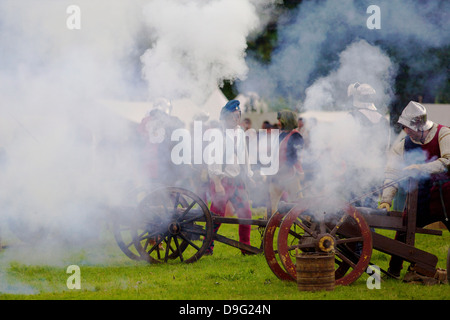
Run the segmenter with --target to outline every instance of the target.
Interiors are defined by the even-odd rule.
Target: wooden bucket
[[[333,253],[300,253],[296,255],[296,263],[297,283],[299,291],[319,291],[323,290],[332,291],[335,287],[335,258]]]

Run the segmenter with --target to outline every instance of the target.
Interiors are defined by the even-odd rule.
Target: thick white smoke
[[[393,96],[393,77],[395,74],[396,68],[386,53],[378,47],[371,45],[364,40],[360,40],[348,46],[339,56],[339,67],[326,76],[319,78],[310,86],[305,90],[304,110],[333,110],[337,108],[341,110],[347,110],[352,107],[348,96],[347,89],[350,84],[356,82],[369,84],[374,88],[377,93],[374,103],[383,114],[387,111],[387,107]]]
[[[383,125],[371,125],[371,122],[361,123],[349,115],[337,121],[325,124],[321,123],[311,129],[311,140],[310,149],[304,155],[307,161],[309,157],[316,159],[316,179],[313,183],[313,188],[320,189],[326,188],[329,193],[338,194],[349,200],[370,191],[371,187],[380,187],[383,181],[386,153],[391,139],[387,130],[383,132]],[[352,102],[353,98],[348,96],[348,86],[357,81],[363,84],[370,84],[377,93],[373,101],[379,114],[374,118],[386,115],[387,107],[392,98],[393,75],[395,74],[395,66],[386,54],[380,48],[370,45],[364,40],[360,40],[351,44],[339,56],[339,68],[328,75],[318,79],[307,89],[304,105],[304,110],[332,110],[337,109],[350,111],[355,109]]]
[[[101,229],[102,223],[108,216],[102,208],[114,204],[127,189],[130,182],[139,178],[135,161],[128,151],[127,141],[133,133],[130,123],[116,116],[102,106],[98,101],[105,98],[127,98],[134,93],[131,78],[133,71],[132,59],[135,54],[137,37],[143,26],[143,20],[139,17],[141,1],[128,2],[118,1],[76,1],[81,10],[81,30],[70,30],[65,22],[70,16],[66,11],[72,1],[1,1],[0,6],[0,99],[0,146],[3,152],[0,174],[0,223],[2,243],[14,247],[19,244],[20,250],[14,249],[6,251],[3,257],[19,258],[25,262],[60,263],[62,250],[55,250],[58,246],[68,243],[79,245],[97,237]],[[26,254],[20,255],[22,239],[33,248]],[[49,246],[40,241],[48,237],[52,239]]]
[[[0,146],[2,150],[0,177],[0,232],[3,242],[12,245],[22,236],[33,235],[32,231],[43,230],[45,235],[53,237],[52,246],[67,243],[76,244],[97,237],[105,220],[109,218],[107,208],[118,204],[131,188],[146,182],[134,143],[137,124],[119,116],[105,105],[104,100],[141,100],[149,98],[188,98],[200,102],[205,100],[213,90],[225,80],[244,79],[248,70],[245,60],[246,37],[262,28],[258,13],[270,14],[270,5],[276,1],[223,1],[95,0],[63,1],[5,0],[0,2]],[[43,246],[34,238],[33,260],[28,254],[22,255],[24,262],[60,263],[62,250]],[[66,10],[73,5],[79,7],[80,29],[68,29],[67,20],[72,21],[74,12]],[[15,240],[5,239],[5,230],[14,228]]]
[[[201,105],[217,87],[222,85],[224,80],[244,79],[248,70],[245,60],[245,51],[247,47],[247,36],[260,25],[255,6],[248,1],[233,0],[223,1],[189,1],[158,0],[150,2],[146,7],[144,11],[146,22],[157,39],[142,57],[144,76],[148,83],[150,98],[165,97],[171,99],[189,98]]]

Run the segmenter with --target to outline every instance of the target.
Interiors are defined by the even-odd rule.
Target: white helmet
[[[157,109],[162,111],[167,114],[170,115],[172,111],[172,106],[171,101],[165,98],[158,98],[160,99],[156,99],[153,104],[153,109]]]
[[[410,101],[403,111],[399,118],[398,123],[399,123],[415,131],[424,131],[429,130],[433,126],[433,122],[427,119],[427,113],[426,108],[422,105],[414,101]]]
[[[353,106],[362,109],[377,110],[374,103],[376,92],[374,88],[367,84],[361,84],[357,82],[349,85],[347,92],[349,97],[353,95]]]

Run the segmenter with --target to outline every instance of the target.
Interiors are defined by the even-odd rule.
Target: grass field
[[[68,299],[83,300],[127,299],[172,300],[334,300],[450,300],[450,285],[427,286],[407,283],[392,279],[383,279],[380,289],[368,289],[366,283],[369,275],[364,274],[352,285],[336,287],[334,291],[308,292],[299,292],[296,282],[284,282],[279,280],[269,268],[263,255],[249,256],[242,256],[238,249],[217,242],[213,256],[204,256],[194,264],[171,263],[151,265],[145,262],[134,261],[125,256],[118,247],[109,229],[106,225],[98,238],[84,242],[82,246],[64,245],[53,243],[44,250],[22,242],[7,243],[8,247],[0,253],[0,299],[5,300],[64,300]],[[439,259],[438,267],[446,268],[447,251],[450,245],[450,233],[445,230],[443,236],[421,235],[416,236],[417,247],[437,255]],[[66,270],[69,265],[79,265],[81,274],[81,289],[68,289],[66,283],[69,275]],[[371,261],[386,270],[390,257],[386,255],[374,250]],[[219,233],[237,239],[237,225],[222,225]],[[252,244],[259,245],[261,240],[259,231],[255,228],[252,232]],[[393,236],[391,232],[383,231],[386,235]]]

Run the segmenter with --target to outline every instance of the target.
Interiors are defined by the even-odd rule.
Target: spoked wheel
[[[346,203],[333,201],[332,208],[328,208],[324,199],[305,199],[301,203],[295,206],[287,215],[281,224],[278,239],[278,248],[280,257],[285,269],[293,281],[296,280],[295,257],[295,251],[335,253],[335,273],[336,285],[348,285],[357,280],[366,269],[370,261],[372,250],[372,239],[370,230],[364,219],[355,208]],[[292,230],[295,230],[296,237],[292,237]]]
[[[119,247],[126,256],[133,260],[142,260],[141,255],[134,245],[134,239],[137,234],[138,221],[136,212],[136,208],[140,201],[150,192],[145,188],[136,188],[127,193],[124,200],[124,205],[112,209],[112,228],[115,239]]]
[[[137,228],[135,223],[133,223],[134,210],[131,208],[122,208],[121,212],[127,211],[130,213],[127,218],[122,217],[114,219],[113,224],[113,231],[114,237],[119,247],[126,256],[133,260],[141,260],[141,255],[136,249],[134,245],[134,237],[136,236]]]
[[[291,280],[291,276],[285,271],[284,267],[279,258],[277,244],[277,240],[279,228],[283,219],[285,215],[277,212],[272,215],[267,224],[264,232],[263,241],[263,245],[264,255],[269,267],[276,276],[281,280]]]
[[[204,202],[195,194],[185,189],[173,187],[166,187],[168,188],[159,189],[146,196],[141,202],[138,207],[139,222],[134,239],[134,245],[141,257],[150,263],[158,263],[167,262],[170,260],[179,260],[185,263],[191,263],[197,261],[205,252],[211,243],[213,234],[212,219],[208,208]]]

